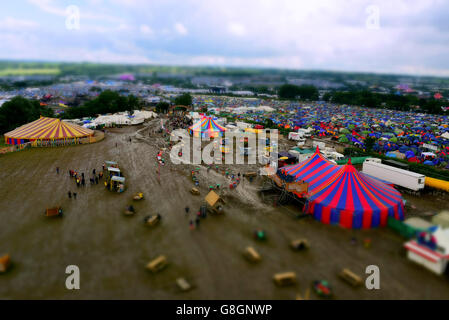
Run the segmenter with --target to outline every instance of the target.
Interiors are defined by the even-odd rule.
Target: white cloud
[[[230,22],[228,26],[228,29],[231,34],[238,36],[242,36],[246,35],[247,31],[245,26],[239,23],[234,22]]]
[[[142,24],[140,27],[140,32],[144,35],[153,35],[154,33],[153,29],[149,26],[145,24]]]
[[[61,16],[65,16],[66,14],[64,9],[61,9],[55,6],[54,5],[52,0],[28,0],[28,2],[38,7],[43,11],[49,13]]]
[[[248,57],[244,58],[240,57],[229,57],[221,55],[191,55],[173,54],[165,52],[158,52],[158,59],[159,63],[168,64],[196,66],[198,65],[215,66],[234,66],[257,67],[274,67],[290,69],[300,69],[306,67],[298,56],[282,56],[270,57],[266,56]]]
[[[53,0],[28,0],[28,2],[36,6],[41,10],[47,13],[59,16],[65,17],[69,14],[66,10],[69,6],[62,8],[58,7]],[[123,23],[123,19],[119,18],[120,17],[113,16],[99,12],[94,12],[87,10],[82,9],[81,7],[76,5],[71,5],[79,8],[80,15],[80,19],[83,20],[83,19],[99,21],[104,21],[112,23]],[[99,1],[95,1],[90,4],[98,6],[103,2]]]
[[[348,0],[344,1],[324,0],[305,1],[287,0],[210,0],[206,1],[194,0],[87,0],[79,3],[81,24],[81,29],[70,33],[59,25],[64,23],[63,19],[52,19],[48,14],[66,17],[65,1],[47,0],[27,0],[32,6],[20,6],[24,9],[1,12],[5,18],[0,22],[1,54],[13,58],[42,55],[40,59],[52,59],[44,50],[33,49],[44,45],[48,52],[59,51],[61,46],[80,48],[85,58],[94,58],[102,52],[112,59],[114,54],[127,62],[126,55],[133,56],[132,61],[152,57],[155,63],[241,65],[357,71],[394,72],[445,75],[449,67],[449,24],[446,18],[449,13],[449,2],[442,0],[375,0]],[[380,30],[371,30],[366,28],[367,15],[366,8],[373,4],[379,6],[380,20]],[[28,37],[27,41],[23,40],[22,52],[9,50],[16,46],[25,29]],[[30,43],[29,39],[37,39],[36,44]],[[89,51],[96,52],[93,56],[87,55]],[[23,17],[32,17],[33,21],[28,21]]]
[[[188,31],[186,27],[181,23],[177,22],[179,23],[175,23],[174,28],[176,32],[180,35],[187,35]]]
[[[16,19],[12,17],[6,17],[6,18],[0,21],[0,29],[9,29],[18,31],[22,29],[28,29],[37,27],[39,25],[37,22],[29,20],[17,19]]]

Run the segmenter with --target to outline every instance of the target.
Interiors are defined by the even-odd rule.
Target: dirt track
[[[158,180],[156,156],[158,150],[152,144],[135,139],[128,141],[135,134],[136,128],[122,128],[109,132],[104,141],[90,145],[71,147],[28,150],[0,157],[0,254],[10,252],[15,266],[9,273],[0,276],[0,298],[7,299],[273,299],[294,299],[297,293],[303,294],[314,279],[328,279],[333,287],[337,299],[449,299],[449,281],[447,277],[438,277],[408,261],[402,249],[403,240],[389,230],[354,231],[323,225],[311,219],[295,220],[291,213],[294,208],[276,208],[261,204],[254,206],[258,181],[251,184],[246,180],[234,191],[225,191],[229,194],[246,194],[244,201],[238,200],[239,196],[228,197],[225,216],[209,216],[202,221],[199,230],[189,230],[188,223],[194,214],[185,217],[184,208],[187,204],[193,212],[197,211],[206,192],[207,183],[201,183],[201,197],[193,196],[188,192],[192,186],[188,166],[167,165],[161,168],[161,184]],[[77,187],[67,174],[70,168],[89,175],[93,168],[99,170],[106,159],[118,161],[126,176],[128,189],[122,194],[111,194],[101,184],[78,189],[78,200],[68,199],[67,192]],[[366,265],[377,264],[381,271],[381,290],[353,289],[338,279],[336,274],[342,267],[348,267],[363,276]],[[72,264],[79,265],[81,272],[81,290],[71,292],[65,288],[65,267]],[[298,285],[290,288],[277,288],[271,280],[273,273],[292,270],[298,273]],[[145,270],[145,263],[160,254],[166,255],[170,263],[166,270],[154,276]],[[250,266],[242,257],[241,250],[251,244],[262,254],[262,263]],[[147,199],[135,204],[137,214],[133,217],[125,217],[122,213],[134,193],[142,190]],[[294,253],[288,247],[289,240],[300,237],[308,238],[312,246],[308,252]],[[61,219],[48,220],[42,215],[46,207],[62,204],[66,215]],[[152,230],[143,225],[143,217],[154,212],[162,215],[162,223]],[[178,293],[175,284],[176,277],[186,277],[196,288],[188,293]],[[252,237],[252,232],[257,228],[267,229],[268,239],[267,243],[258,243]],[[202,170],[200,181],[209,177],[210,181],[225,181],[219,173]],[[373,246],[370,250],[362,247],[361,240],[371,237]],[[351,237],[357,238],[357,244],[351,244]],[[58,165],[61,171],[58,176],[54,170]]]

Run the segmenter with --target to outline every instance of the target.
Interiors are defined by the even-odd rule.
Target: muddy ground
[[[273,206],[270,200],[263,202],[258,190],[263,182],[261,177],[251,183],[244,179],[236,190],[220,190],[226,198],[225,214],[221,216],[209,216],[202,220],[199,229],[190,230],[189,223],[202,203],[209,183],[222,183],[222,189],[229,183],[219,172],[200,167],[200,182],[201,196],[192,196],[189,191],[193,184],[190,176],[191,166],[167,164],[161,167],[159,182],[156,155],[165,140],[159,134],[149,136],[147,130],[142,130],[138,139],[135,132],[143,127],[129,127],[107,131],[105,140],[91,145],[56,148],[38,148],[0,156],[0,253],[10,253],[14,264],[10,272],[0,275],[0,298],[5,299],[294,299],[298,293],[303,295],[314,279],[327,279],[332,284],[336,299],[449,299],[449,281],[447,276],[439,277],[407,260],[403,248],[404,240],[389,229],[367,230],[347,230],[334,226],[327,226],[308,218],[296,219],[295,215],[300,210],[295,206]],[[127,190],[122,194],[111,193],[101,184],[77,189],[74,181],[69,178],[68,169],[74,169],[89,175],[93,168],[100,170],[104,160],[113,160],[119,163],[127,179]],[[337,272],[346,266],[364,277],[365,267],[372,264],[379,266],[381,273],[381,290],[353,289],[337,277]],[[446,196],[406,197],[414,214],[449,208]],[[65,270],[67,265],[78,265],[81,272],[81,290],[68,291],[65,287]],[[298,285],[279,289],[272,281],[273,273],[294,270],[298,276]],[[151,274],[145,268],[146,263],[161,253],[167,256],[170,265],[158,274]],[[249,264],[242,256],[243,248],[253,245],[262,254],[262,261],[255,265]],[[312,246],[308,252],[293,252],[289,248],[290,239],[307,238]],[[137,214],[130,218],[122,214],[134,194],[140,191],[146,195],[144,200],[134,204]],[[65,213],[63,218],[49,219],[44,217],[44,208],[62,204]],[[151,230],[143,225],[143,217],[155,213],[162,214],[162,223]],[[184,293],[178,291],[174,281],[179,277],[185,277],[196,288]],[[253,231],[259,228],[267,230],[268,242],[261,243],[254,240]],[[372,239],[372,247],[368,250],[361,244],[364,238]],[[69,190],[78,192],[78,199],[69,199],[67,195]],[[228,169],[234,172],[245,172],[249,169],[242,166]],[[188,217],[183,210],[187,205],[192,209]],[[56,167],[60,167],[60,175],[56,174]],[[311,299],[319,298],[312,292]]]

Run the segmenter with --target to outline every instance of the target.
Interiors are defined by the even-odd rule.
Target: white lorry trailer
[[[374,177],[391,183],[414,191],[418,191],[424,188],[425,184],[425,176],[417,173],[401,169],[391,166],[376,162],[371,159],[366,159],[363,164],[362,172],[366,174]]]

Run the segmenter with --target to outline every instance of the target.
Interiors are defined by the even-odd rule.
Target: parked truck
[[[425,184],[425,176],[417,173],[406,170],[401,169],[391,166],[379,163],[371,159],[366,159],[363,164],[362,172],[366,174],[374,177],[391,183],[395,185],[409,189],[414,191],[418,191],[424,188]]]

